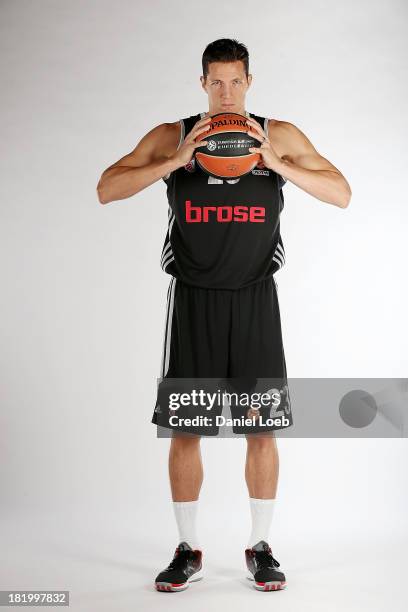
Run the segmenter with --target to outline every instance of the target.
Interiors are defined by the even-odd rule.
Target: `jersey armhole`
[[[281,175],[277,173],[276,173],[278,177],[278,181],[279,189],[280,189],[286,184],[287,180]],[[264,121],[264,130],[268,137],[269,139],[269,135],[268,126],[269,119],[267,116]]]
[[[180,127],[180,133],[179,142],[176,150],[178,150],[180,147],[184,139],[184,134],[185,128],[183,119],[179,119]],[[165,182],[167,182],[170,177],[171,173],[168,173],[168,174],[162,177]]]

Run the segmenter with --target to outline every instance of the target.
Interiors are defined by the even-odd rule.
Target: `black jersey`
[[[239,289],[270,277],[285,264],[285,254],[280,232],[280,214],[284,205],[282,187],[285,181],[282,176],[265,167],[262,161],[248,174],[237,179],[220,179],[207,175],[192,158],[191,162],[163,177],[167,185],[168,209],[168,228],[161,256],[161,265],[164,271],[190,285],[207,288]],[[179,147],[196,122],[205,116],[203,112],[180,120],[181,128]],[[245,114],[255,119],[267,133],[268,119],[249,112]]]

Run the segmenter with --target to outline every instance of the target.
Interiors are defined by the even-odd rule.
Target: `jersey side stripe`
[[[169,217],[169,223],[164,246],[162,251],[161,260],[161,264],[162,264],[166,254],[167,254],[169,250],[171,250],[170,236],[172,224],[172,220],[174,219],[174,214],[172,213]],[[170,211],[170,206],[169,209]]]
[[[276,248],[272,259],[277,263],[278,263],[280,268],[285,264],[285,254],[281,237],[279,237],[279,241]]]
[[[166,266],[174,260],[174,256],[170,241],[171,233],[175,218],[174,212],[171,209],[169,215],[169,226],[166,238],[166,241],[163,250],[161,260],[161,266],[164,271],[166,271]]]

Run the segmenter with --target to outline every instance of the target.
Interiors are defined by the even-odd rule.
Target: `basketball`
[[[261,159],[261,155],[257,153],[251,153],[248,149],[252,147],[259,147],[260,141],[247,134],[249,127],[245,116],[235,113],[219,113],[212,116],[208,131],[201,134],[196,138],[196,142],[202,140],[208,143],[195,149],[195,159],[202,170],[212,176],[223,179],[236,178],[249,174]]]

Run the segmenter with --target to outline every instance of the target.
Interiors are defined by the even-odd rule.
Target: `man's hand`
[[[247,150],[252,153],[259,153],[266,168],[272,169],[277,172],[282,162],[282,160],[277,154],[273,148],[267,135],[258,122],[251,117],[247,117],[247,123],[250,127],[247,133],[261,142],[260,147],[251,147]]]
[[[176,163],[177,167],[182,167],[189,163],[192,159],[195,149],[199,147],[207,144],[207,141],[201,139],[199,142],[195,142],[195,138],[202,133],[208,130],[211,117],[207,112],[205,117],[197,121],[191,130],[185,137],[184,141],[181,146],[170,158]]]

